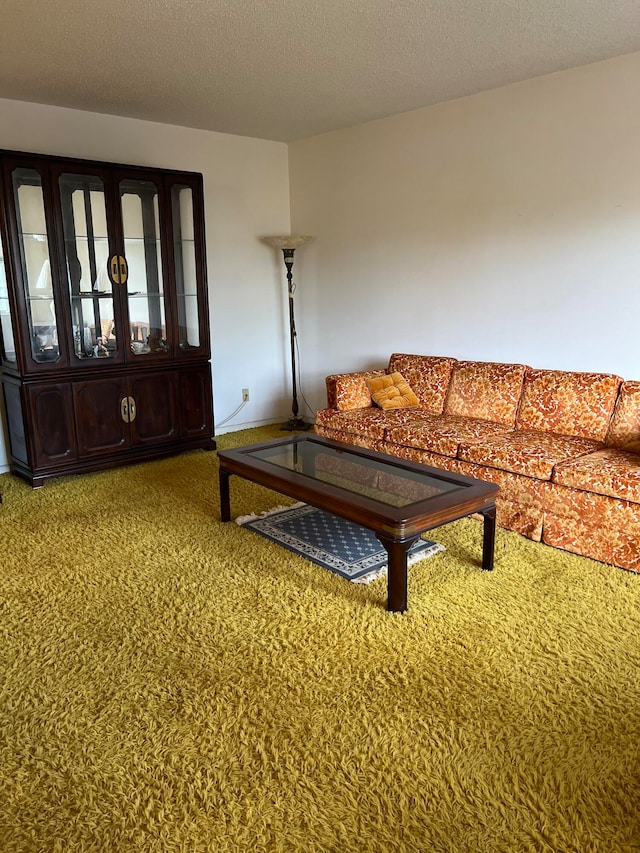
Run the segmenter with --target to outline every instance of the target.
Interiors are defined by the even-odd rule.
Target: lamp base
[[[281,425],[280,429],[284,431],[305,431],[311,429],[313,425],[310,423],[306,422],[302,419],[297,417],[291,417],[286,423]]]

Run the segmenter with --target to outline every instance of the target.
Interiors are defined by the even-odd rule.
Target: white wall
[[[303,383],[316,408],[324,404],[325,374],[387,364],[390,352],[399,351],[526,363],[537,367],[616,372],[626,378],[640,379],[640,53],[292,143],[289,148],[293,232],[314,234],[314,242],[301,250],[305,267],[299,290],[299,333],[310,346]]]
[[[294,272],[303,391],[312,411],[324,404],[324,378],[327,373],[385,364],[391,351],[411,351],[579,370],[600,370],[640,379],[640,53],[290,144],[276,143],[0,99],[0,148],[197,171],[204,174],[216,421],[220,422],[239,405],[242,387],[250,387],[251,401],[222,431],[286,418],[290,403],[288,327],[284,268],[280,254],[259,242],[259,235],[290,232],[289,187],[291,183],[291,232],[312,234],[316,239],[296,252]],[[0,434],[0,470],[6,469],[6,453]]]
[[[0,99],[0,148],[195,171],[204,175],[209,295],[212,332],[214,401],[216,422],[225,419],[241,401],[241,388],[250,387],[250,403],[231,421],[227,429],[284,419],[289,413],[288,357],[286,287],[282,257],[259,240],[260,235],[289,232],[289,195],[287,149],[285,144]],[[0,470],[7,470],[6,424],[2,410],[3,428],[0,432]]]

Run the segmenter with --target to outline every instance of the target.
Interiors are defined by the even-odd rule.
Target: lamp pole
[[[289,315],[290,329],[291,364],[292,378],[292,416],[287,423],[282,426],[282,430],[304,430],[309,429],[311,425],[298,417],[299,409],[297,397],[297,370],[295,352],[296,337],[297,335],[295,324],[294,307],[294,296],[295,286],[293,282],[292,270],[293,266],[295,249],[291,249],[283,248],[282,250],[287,273]]]
[[[298,384],[296,357],[296,348],[297,334],[295,325],[294,300],[295,285],[292,273],[295,249],[312,238],[304,236],[292,236],[288,237],[264,237],[264,241],[275,247],[282,250],[286,271],[289,313],[292,386],[292,415],[287,422],[281,426],[281,430],[294,431],[302,431],[310,429],[312,425],[299,417],[299,408],[297,396]]]

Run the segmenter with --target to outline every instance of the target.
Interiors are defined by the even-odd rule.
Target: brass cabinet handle
[[[109,261],[109,274],[111,279],[114,284],[125,284],[128,277],[128,265],[126,259],[120,255],[113,255]]]
[[[120,402],[121,419],[126,423],[130,423],[134,421],[137,413],[135,399],[129,395],[128,397],[123,397]]]

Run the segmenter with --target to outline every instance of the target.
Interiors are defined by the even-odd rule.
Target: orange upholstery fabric
[[[327,426],[321,427],[316,424],[314,431],[318,434],[334,440],[361,447],[377,450],[380,452],[387,452],[385,443],[381,440],[376,440],[353,433],[346,430],[334,429]]]
[[[430,466],[446,470],[457,471],[456,465],[457,460],[428,451],[399,445],[394,445],[388,442],[383,442],[383,446],[386,448],[385,452],[391,455]]]
[[[455,361],[451,359],[393,353],[388,371],[402,373],[418,396],[419,407],[384,410],[371,406],[366,377],[384,375],[382,370],[332,376],[327,382],[329,408],[317,413],[316,432],[331,438],[496,483],[501,488],[497,500],[497,524],[540,542],[640,573],[640,381],[622,381],[616,375],[533,369],[515,365]]]
[[[430,416],[417,409],[401,408],[384,410],[374,407],[341,412],[330,409],[320,410],[316,415],[316,426],[320,428],[329,428],[368,437],[373,440],[383,440],[387,429],[393,426],[416,422]]]
[[[616,499],[591,492],[556,486],[550,493],[546,508],[542,541],[549,545],[636,572],[640,572],[640,504]]]
[[[408,425],[390,427],[385,434],[386,439],[394,444],[415,447],[448,456],[455,457],[461,442],[470,443],[483,440],[508,431],[504,425],[470,418],[444,416],[427,416]]]
[[[398,445],[389,445],[386,441],[383,445],[385,451],[409,460],[496,483],[501,489],[496,502],[497,512],[497,525],[515,531],[534,541],[541,541],[543,524],[545,496],[552,487],[550,483],[528,478],[444,456],[431,452]]]
[[[591,440],[551,434],[543,432],[518,431],[477,444],[461,444],[457,455],[466,461],[542,480],[550,480],[555,465],[561,461],[578,457],[599,449],[602,445]]]
[[[604,441],[614,407],[621,379],[611,374],[583,373],[528,368],[526,372],[522,396],[515,426],[520,430],[539,430],[563,435],[590,438],[596,441]]]
[[[395,353],[390,356],[388,373],[400,372],[405,378],[419,399],[421,407],[430,413],[441,414],[443,410],[452,368],[456,359],[450,358]]]
[[[640,447],[636,445],[640,440],[640,382],[630,381],[622,384],[606,439],[607,446],[626,448],[630,447],[635,452],[640,452]]]
[[[518,404],[521,395],[526,366],[513,364],[489,363],[470,361],[460,361],[454,365],[444,409],[446,415],[475,418],[503,424],[510,428],[514,426]]]
[[[384,369],[331,375],[326,377],[327,402],[329,408],[344,411],[372,406],[371,396],[367,384],[367,379],[379,375],[384,375]]]
[[[599,494],[640,503],[640,455],[631,453],[619,448],[606,448],[569,462],[565,462],[556,466],[552,479],[554,483],[577,489],[595,492]]]
[[[401,373],[395,372],[387,375],[372,377],[367,380],[367,385],[374,403],[384,410],[399,408],[414,408],[419,405],[419,400]]]
[[[463,474],[496,483],[501,488],[497,502],[497,514],[496,519],[499,526],[515,531],[534,541],[541,541],[544,521],[546,500],[550,491],[553,487],[550,482],[530,478],[508,472],[456,460],[457,464],[456,470]]]

